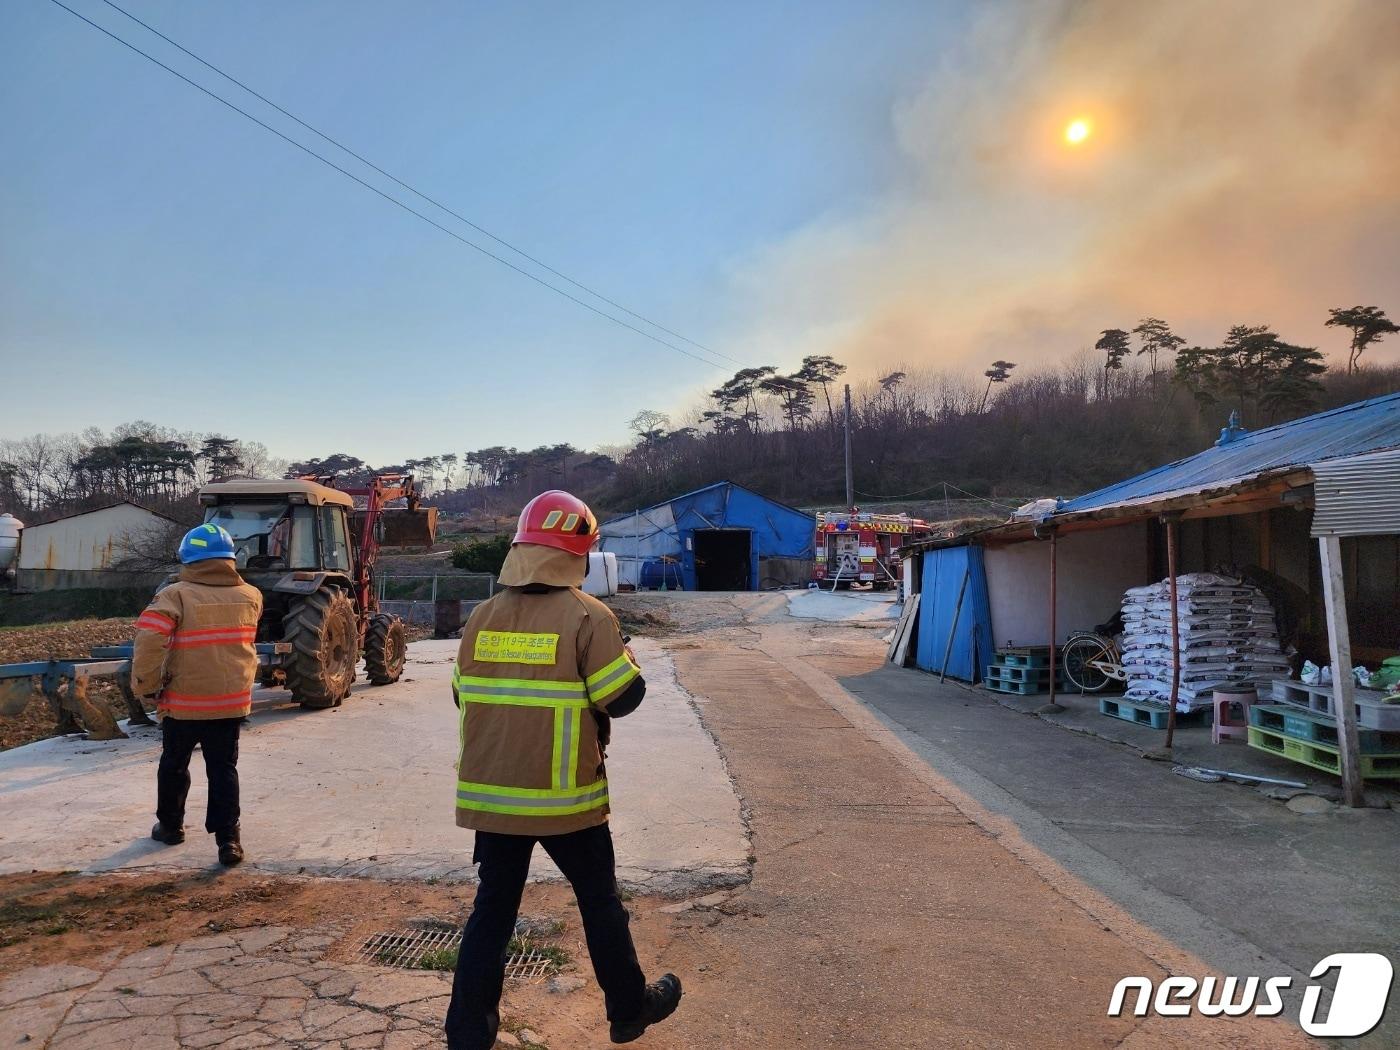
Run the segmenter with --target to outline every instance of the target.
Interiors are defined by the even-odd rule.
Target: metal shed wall
[[[167,519],[132,504],[124,503],[28,527],[21,535],[19,556],[16,565],[16,582],[22,590],[41,590],[79,587],[118,586],[130,582],[112,565],[123,556],[122,544],[127,538],[162,529],[168,525]],[[139,579],[145,579],[144,574],[134,574]]]
[[[990,662],[993,651],[992,627],[982,549],[973,545],[926,551],[923,556],[918,632],[915,657],[917,666],[926,671],[942,672],[946,655],[948,675],[970,682],[981,681],[983,666]]]
[[[1400,449],[1320,462],[1313,465],[1315,509],[1312,526],[1313,537],[1330,536],[1400,535]]]

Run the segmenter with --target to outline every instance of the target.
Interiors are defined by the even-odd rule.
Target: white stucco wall
[[[1057,544],[1057,642],[1063,642],[1071,632],[1090,628],[1109,619],[1120,606],[1123,593],[1127,588],[1153,582],[1150,578],[1145,523],[1062,535]],[[985,563],[995,646],[1045,644],[1049,631],[1049,540],[986,548]]]

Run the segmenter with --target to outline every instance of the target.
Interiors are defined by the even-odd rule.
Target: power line
[[[487,257],[603,318],[659,344],[714,368],[716,362],[702,357],[608,313],[534,274],[452,230],[368,182],[321,154],[263,121],[217,93],[179,72],[120,36],[88,18],[59,0],[49,0],[56,6],[259,126],[391,203]]]
[[[553,275],[609,305],[673,337],[723,359],[741,365],[745,363],[714,350],[637,312],[570,277],[501,237],[484,228],[453,209],[421,191],[314,126],[126,10],[111,0],[102,0],[110,7],[296,123],[416,196]]]

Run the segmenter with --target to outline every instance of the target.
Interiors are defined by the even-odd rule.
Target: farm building
[[[791,585],[805,585],[812,577],[815,518],[731,482],[720,482],[645,509],[609,520],[600,525],[600,550],[616,553],[620,583],[643,589],[658,588],[713,591],[770,589]]]
[[[1358,457],[1400,449],[1400,393],[1369,400],[1253,432],[1227,427],[1215,447],[1058,505],[1040,518],[1020,518],[952,540],[935,540],[904,547],[911,581],[922,593],[916,662],[937,672],[951,633],[953,637],[949,674],[975,682],[995,647],[1049,644],[1053,606],[1055,642],[1111,619],[1127,589],[1164,579],[1168,570],[1165,518],[1173,527],[1177,573],[1256,568],[1274,576],[1297,601],[1298,648],[1311,658],[1326,657],[1327,640],[1314,516],[1318,478]],[[1348,535],[1342,546],[1358,658],[1375,660],[1400,648],[1400,611],[1395,604],[1400,581],[1400,540],[1393,535]],[[1400,486],[1400,472],[1392,462],[1370,468]],[[955,625],[953,607],[963,575],[970,579]],[[1373,499],[1354,513],[1379,515],[1385,508]]]
[[[99,509],[69,515],[49,522],[27,526],[21,534],[16,570],[16,587],[22,591],[30,591],[139,585],[152,578],[151,574],[126,571],[118,567],[128,552],[131,543],[148,534],[165,532],[176,524],[171,519],[124,500]]]
[[[1187,574],[1214,573],[1243,580],[1267,599],[1278,629],[1275,642],[1296,666],[1305,660],[1342,669],[1334,678],[1344,734],[1355,730],[1349,699],[1352,663],[1373,667],[1400,653],[1400,395],[1395,393],[1249,433],[1232,421],[1211,449],[1066,502],[1057,501],[1032,514],[956,539],[906,546],[906,576],[920,593],[914,663],[921,668],[979,682],[1000,647],[1062,645],[1072,633],[1105,626],[1124,605],[1126,592],[1162,583],[1175,595],[1176,581]],[[1161,698],[1177,710],[1190,709],[1179,657],[1169,656],[1171,686]],[[1340,767],[1352,801],[1360,783],[1347,769],[1355,766],[1355,735]]]

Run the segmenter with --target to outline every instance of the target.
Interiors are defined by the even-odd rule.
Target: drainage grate
[[[508,956],[505,975],[507,979],[522,980],[535,980],[550,976],[557,971],[558,967],[552,959],[542,954],[531,946],[525,950],[512,953]]]
[[[459,947],[461,934],[460,927],[435,921],[423,923],[410,930],[393,932],[376,932],[365,938],[357,948],[355,954],[364,961],[378,965],[410,970],[424,969],[424,959],[438,963],[446,962]],[[559,969],[556,959],[542,953],[532,945],[526,945],[523,949],[511,952],[507,959],[505,977],[514,980],[538,980],[552,975]],[[444,969],[443,965],[429,965],[429,969]]]
[[[401,932],[376,932],[367,937],[357,948],[356,954],[365,961],[380,965],[403,969],[421,969],[425,957],[455,952],[460,942],[460,931],[454,927],[435,925]]]

